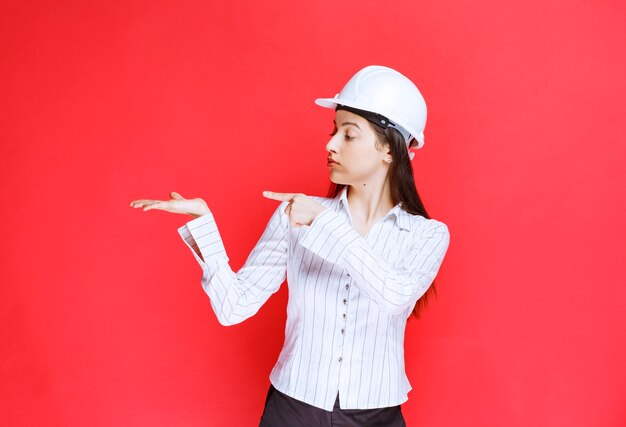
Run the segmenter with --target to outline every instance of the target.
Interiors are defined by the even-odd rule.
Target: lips
[[[332,159],[330,158],[328,158],[327,161],[328,164],[340,164],[338,163]]]

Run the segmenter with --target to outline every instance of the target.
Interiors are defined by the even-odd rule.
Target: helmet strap
[[[353,113],[358,115],[375,124],[385,129],[391,125],[394,125],[386,117],[380,114],[347,106],[345,105],[338,104],[334,111],[342,110],[346,110]]]
[[[404,139],[405,143],[409,146],[412,139],[413,139],[408,132],[392,123],[388,118],[381,114],[359,109],[340,104],[337,104],[335,111],[341,110],[345,110],[351,112],[364,118],[372,123],[377,125],[385,129],[389,127],[393,127],[395,129],[400,132]]]

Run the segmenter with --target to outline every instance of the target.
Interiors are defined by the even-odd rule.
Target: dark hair
[[[412,165],[404,138],[397,130],[391,127],[383,128],[369,121],[370,126],[377,136],[376,141],[377,148],[382,149],[384,145],[389,144],[392,160],[388,174],[390,183],[391,194],[394,205],[401,202],[404,210],[412,214],[417,214],[429,219],[431,219],[425,208],[421,200],[415,185]],[[419,320],[420,314],[427,306],[429,294],[433,293],[436,297],[435,281],[434,280],[424,295],[418,299],[413,311],[413,315]],[[335,198],[346,185],[331,182],[328,192],[328,197]]]

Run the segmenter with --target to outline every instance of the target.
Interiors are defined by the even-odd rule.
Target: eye
[[[344,136],[347,141],[351,141],[357,137],[355,137],[346,135]],[[328,135],[332,136],[336,135],[337,131],[337,129],[335,129]]]

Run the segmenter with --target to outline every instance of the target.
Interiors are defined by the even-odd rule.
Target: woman
[[[179,232],[203,270],[202,285],[221,324],[229,325],[241,322],[255,314],[288,277],[289,291],[285,340],[277,362],[270,374],[270,382],[260,426],[405,426],[400,407],[411,388],[404,370],[404,333],[407,320],[413,311],[417,316],[450,244],[447,225],[429,217],[420,200],[414,184],[410,149],[423,147],[426,105],[417,87],[403,75],[389,67],[369,66],[357,72],[334,98],[316,99],[318,105],[335,109],[334,128],[326,147],[332,185],[328,197],[265,191],[264,196],[281,202],[242,268],[236,273],[232,270],[212,213],[202,199],[185,199],[176,192],[169,201],[136,200],[130,206],[190,214],[196,218],[179,228]]]

